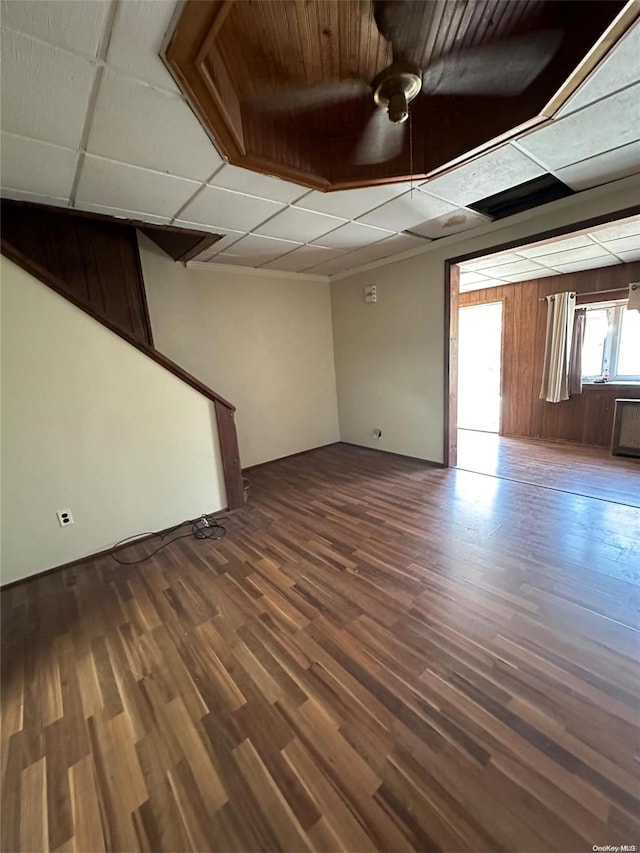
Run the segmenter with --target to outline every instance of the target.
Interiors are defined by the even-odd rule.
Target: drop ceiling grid
[[[585,234],[573,235],[539,244],[512,249],[506,252],[460,264],[461,290],[472,290],[569,272],[612,265],[628,261],[640,251],[640,216],[619,222],[606,224]],[[523,265],[519,270],[514,269],[518,263],[518,258]]]
[[[538,149],[548,147],[544,132],[564,138],[573,127],[589,130],[598,114],[608,118],[609,142],[583,147],[576,161],[556,168],[556,174],[571,185],[572,174],[581,189],[639,170],[640,144],[633,129],[634,107],[639,95],[640,63],[633,68],[623,58],[633,56],[640,25],[635,27],[583,85],[555,121],[473,161],[423,183],[419,190],[430,218],[417,223],[407,183],[327,195],[226,164],[217,153],[157,54],[177,5],[170,0],[95,0],[91,3],[52,4],[11,0],[4,4],[3,36],[28,44],[35,57],[45,54],[57,69],[73,66],[91,75],[89,95],[75,98],[70,111],[56,105],[57,136],[38,140],[47,122],[23,120],[20,133],[2,133],[14,150],[23,142],[22,160],[12,170],[19,186],[8,188],[5,194],[62,205],[67,192],[70,164],[75,163],[76,172],[66,204],[83,209],[99,210],[125,216],[213,229],[215,224],[190,221],[187,211],[209,187],[235,194],[234,201],[250,210],[259,201],[279,205],[258,222],[243,228],[218,228],[225,235],[211,250],[208,260],[224,263],[233,256],[232,247],[248,235],[278,233],[278,216],[299,210],[336,218],[336,227],[316,237],[299,234],[293,248],[280,256],[289,268],[303,262],[302,255],[319,262],[304,270],[342,269],[437,239],[444,234],[448,218],[469,215],[458,231],[478,226],[477,215],[464,206],[540,172],[555,164],[553,156],[543,159]],[[178,139],[156,139],[164,121],[170,125],[191,123],[191,150],[197,153],[180,156]],[[62,173],[53,181],[27,168],[24,151],[42,150],[36,161],[58,162]],[[382,228],[388,236],[363,246],[343,233],[353,226]],[[154,102],[158,123],[155,133],[145,133],[152,121],[126,121],[126,115],[139,114],[149,99]],[[619,243],[619,255],[594,239],[616,263],[637,251],[633,242]],[[110,127],[119,124],[128,128],[126,139],[110,140]],[[405,234],[409,218],[421,236]],[[48,26],[32,11],[46,8]],[[603,150],[618,131],[615,148]],[[272,268],[277,258],[260,264]],[[470,196],[466,191],[471,183],[476,187]],[[101,182],[99,172],[110,177]],[[622,62],[624,73],[615,72]]]

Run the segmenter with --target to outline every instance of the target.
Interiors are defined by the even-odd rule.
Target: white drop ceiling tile
[[[561,246],[548,254],[538,258],[539,263],[549,267],[551,266],[556,267],[557,264],[563,264],[586,260],[601,257],[608,254],[607,250],[595,243],[591,243],[590,245],[563,251]],[[513,272],[520,272],[514,269]]]
[[[640,260],[640,249],[635,250],[622,252],[618,255],[623,262],[628,263]]]
[[[626,251],[633,251],[640,247],[640,235],[633,235],[613,240],[601,241],[607,250],[616,254]]]
[[[466,271],[462,270],[460,273],[460,286],[464,285],[465,287],[469,285],[474,285],[483,282],[487,281],[487,276],[481,275],[473,271]]]
[[[380,241],[392,236],[394,232],[381,229],[355,222],[350,222],[316,239],[313,243],[321,245],[325,247],[341,249],[346,251],[358,249]]]
[[[210,258],[207,263],[212,265],[219,264],[232,265],[248,267],[255,267],[259,265],[259,261],[253,261],[251,257],[240,255],[235,255],[228,253],[222,253]]]
[[[94,73],[94,66],[91,62],[8,30],[2,30],[2,71],[1,88],[2,100],[1,123],[4,131],[76,149],[80,144]]]
[[[517,251],[519,255],[529,258],[540,258],[540,263],[545,263],[544,256],[548,254],[556,253],[560,251],[565,251],[576,248],[580,248],[594,245],[593,241],[586,235],[581,235],[573,237],[547,242],[543,244],[519,249]]]
[[[283,203],[270,201],[211,186],[206,186],[198,194],[180,213],[180,219],[212,227],[214,231],[219,227],[246,232],[251,230],[285,207]]]
[[[565,264],[557,264],[554,268],[557,273],[570,273],[614,265],[621,263],[618,259],[610,255],[592,260],[586,260]]]
[[[275,201],[289,203],[297,199],[307,191],[303,187],[277,178],[261,174],[226,163],[214,176],[209,183],[213,186],[225,188],[253,196]]]
[[[256,229],[256,233],[266,236],[284,239],[292,239],[301,243],[307,243],[333,230],[343,224],[344,220],[313,212],[291,207],[283,211]]]
[[[354,261],[351,257],[357,253],[348,253],[343,256],[307,269],[306,272],[314,274],[330,276],[343,272],[358,266],[360,262],[356,258]]]
[[[349,268],[366,264],[385,258],[400,254],[412,249],[424,247],[431,241],[408,234],[398,234],[385,240],[347,254],[345,258],[345,264]]]
[[[222,160],[192,111],[181,97],[107,71],[104,75],[96,104],[87,147],[88,152],[119,161],[174,175],[204,181],[221,164]]]
[[[574,190],[583,190],[614,181],[640,172],[640,140],[584,160],[580,162],[555,171],[555,175]]]
[[[160,224],[162,225],[170,223],[170,217],[162,216],[131,210],[124,210],[120,208],[83,202],[76,202],[74,209],[90,212],[105,214],[113,217],[131,220],[140,220],[152,224]]]
[[[491,255],[478,258],[463,262],[459,265],[461,269],[467,269],[480,270],[487,268],[518,261],[522,259],[519,254],[512,252],[506,252],[504,253]]]
[[[408,192],[384,204],[380,207],[358,218],[360,222],[393,231],[400,232],[411,229],[416,226],[442,215],[453,213],[455,206],[418,190]]]
[[[429,239],[406,233],[401,233],[389,238],[383,242],[386,249],[392,248],[392,254],[396,254],[418,248],[424,248],[431,242]],[[370,248],[377,251],[378,244]]]
[[[179,91],[171,75],[160,58],[159,53],[176,7],[175,0],[126,0],[118,4],[106,62],[130,75],[171,91]]]
[[[171,217],[199,187],[197,183],[168,175],[150,171],[88,155],[86,155],[82,166],[77,195],[78,201],[126,210],[134,210],[163,217]]]
[[[89,57],[95,57],[104,29],[110,3],[106,0],[91,0],[91,2],[72,2],[65,0],[3,0],[1,14],[3,26],[31,35],[55,45]]]
[[[590,233],[591,236],[600,242],[605,242],[635,235],[640,235],[640,216],[628,221],[622,221],[606,225],[602,227],[593,229]]]
[[[529,152],[550,169],[555,171],[635,141],[640,137],[640,84],[636,84],[577,112],[555,121],[519,140],[519,146]]]
[[[42,195],[68,199],[72,188],[78,154],[75,150],[56,146],[30,139],[2,133],[0,148],[1,159],[0,178],[3,189],[10,188]]]
[[[491,268],[492,275],[506,279],[507,275],[512,274],[526,273],[530,272],[534,273],[538,271],[542,268],[540,264],[534,262],[528,259],[518,259],[520,260],[504,264],[502,263],[493,265]]]
[[[322,247],[305,245],[277,259],[264,264],[265,268],[296,272],[300,272],[338,258],[342,257],[344,253],[337,250]]]
[[[494,279],[484,279],[476,283],[460,284],[460,292],[467,292],[490,288],[491,287],[505,286],[505,281]]]
[[[458,207],[465,206],[535,178],[545,173],[544,169],[510,144],[507,144],[466,164],[456,168],[446,174],[429,180],[421,185],[421,189],[453,203]]]
[[[607,57],[589,77],[576,93],[559,112],[559,116],[567,115],[624,87],[640,80],[640,64],[637,59],[640,54],[640,24],[636,23]]]
[[[511,283],[526,281],[531,280],[535,280],[546,277],[557,275],[557,272],[553,269],[545,267],[541,267],[534,272],[524,272],[508,274],[502,276],[505,281]]]
[[[262,236],[254,234],[250,234],[243,237],[233,245],[229,254],[233,256],[244,257],[248,266],[258,266],[276,258],[299,247],[299,243]],[[221,262],[227,253],[222,253],[216,256]]]
[[[366,188],[328,192],[313,191],[297,201],[296,206],[317,212],[340,217],[346,219],[354,219],[407,191],[411,186],[406,182],[398,183]]]
[[[478,282],[472,289],[478,289],[483,288],[504,286],[506,282],[504,280],[496,278],[485,278],[482,282]]]
[[[412,232],[431,239],[437,239],[469,230],[491,221],[488,217],[470,210],[460,208],[452,212],[435,218],[427,222],[414,226],[410,229]]]

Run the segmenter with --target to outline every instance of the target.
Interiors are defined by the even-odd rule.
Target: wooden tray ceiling
[[[165,61],[223,155],[233,164],[320,190],[339,190],[427,176],[441,167],[550,117],[628,27],[634,16],[622,0],[428,0],[424,2],[394,1],[402,10],[398,39],[406,57],[423,69],[450,52],[505,43],[544,29],[562,33],[562,41],[552,60],[524,92],[513,97],[420,94],[410,105],[412,146],[407,132],[401,153],[385,163],[359,165],[353,160],[358,141],[374,109],[372,94],[354,82],[353,93],[335,104],[301,108],[295,93],[303,88],[323,86],[336,81],[369,81],[393,61],[391,45],[379,34],[370,0],[187,0],[166,50]],[[511,74],[510,62],[502,60],[494,71],[498,78]]]

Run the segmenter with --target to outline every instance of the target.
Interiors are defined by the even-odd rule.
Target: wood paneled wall
[[[55,211],[17,204],[4,200],[2,204],[2,238],[26,257],[46,270],[59,281],[68,293],[82,304],[141,342],[152,346],[153,342],[140,263],[135,229],[130,225],[79,216],[65,215],[64,211]]]
[[[503,302],[502,365],[502,404],[500,433],[505,435],[574,442],[588,445],[609,446],[613,419],[614,402],[617,397],[640,398],[640,386],[617,385],[613,384],[584,386],[583,394],[560,403],[549,403],[539,399],[542,376],[546,323],[546,302],[538,300],[552,293],[576,290],[578,305],[627,296],[629,281],[640,281],[640,261],[485,289],[460,294],[460,307],[496,302]],[[612,288],[617,291],[597,295]],[[595,295],[580,296],[595,291]]]

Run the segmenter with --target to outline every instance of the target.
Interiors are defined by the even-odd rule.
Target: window
[[[586,306],[586,322],[582,354],[582,367],[583,381],[588,382],[604,378],[619,382],[631,382],[640,381],[640,312],[626,309],[626,301],[617,301]]]

